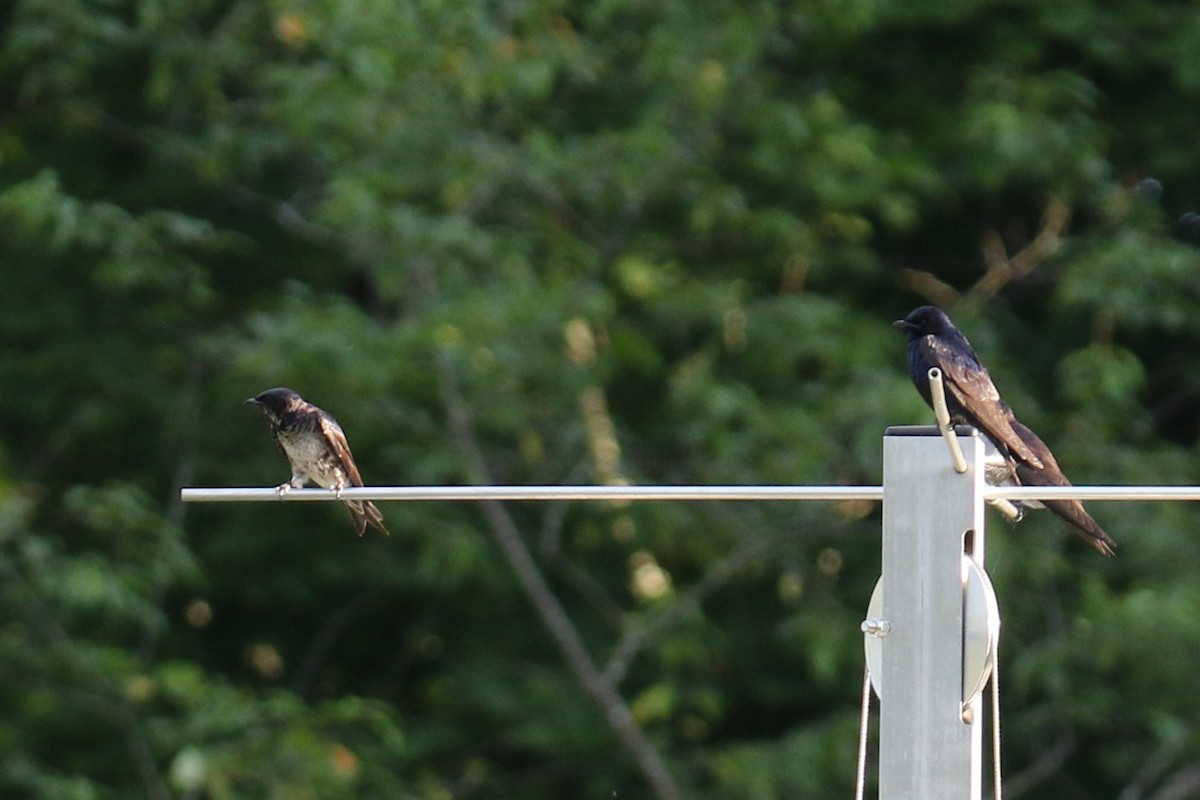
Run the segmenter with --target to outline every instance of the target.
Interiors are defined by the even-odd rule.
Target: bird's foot
[[[1018,501],[1011,501],[1000,498],[988,501],[988,503],[1001,512],[1010,523],[1015,524],[1021,521],[1024,516],[1024,506]]]
[[[336,485],[333,489],[336,498],[340,500],[342,498],[345,487],[341,485]]]
[[[292,490],[293,486],[290,482],[286,482],[275,487],[275,492],[281,499]]]

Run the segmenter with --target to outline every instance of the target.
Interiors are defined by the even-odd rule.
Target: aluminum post
[[[883,492],[882,615],[891,628],[882,641],[882,663],[880,671],[880,800],[978,800],[981,796],[982,758],[981,709],[978,695],[968,707],[963,706],[964,604],[963,552],[982,567],[984,548],[984,442],[972,428],[958,428],[960,444],[969,469],[957,474],[938,429],[930,427],[888,429],[884,437]]]

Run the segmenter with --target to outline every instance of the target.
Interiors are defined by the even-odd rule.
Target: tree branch
[[[1177,761],[1188,745],[1188,736],[1173,736],[1166,739],[1144,760],[1132,779],[1122,790],[1116,800],[1142,800],[1146,795],[1148,787],[1157,782]],[[1178,773],[1168,786],[1177,782],[1179,777]]]
[[[1187,798],[1195,798],[1200,792],[1200,764],[1192,763],[1177,771],[1163,787],[1150,796],[1150,800],[1187,800]]]
[[[301,659],[292,682],[292,691],[299,696],[307,698],[330,650],[340,637],[360,618],[369,611],[382,594],[382,590],[377,586],[368,586],[360,591],[333,614],[325,620],[311,640]]]
[[[540,571],[516,524],[503,505],[496,501],[481,501],[480,505],[493,537],[507,558],[523,590],[586,692],[601,707],[610,726],[645,778],[658,800],[681,800],[682,794],[667,766],[638,724],[621,695],[596,667],[587,651],[582,638]],[[452,364],[445,351],[438,351],[436,359],[436,371],[440,395],[453,438],[466,463],[470,482],[474,485],[489,485],[491,481],[486,462],[474,434],[473,425]]]
[[[1000,292],[1007,284],[1027,277],[1048,258],[1057,253],[1061,246],[1061,238],[1069,226],[1071,219],[1071,209],[1058,198],[1051,198],[1044,209],[1037,234],[1028,244],[1014,255],[1009,256],[1001,236],[994,230],[985,231],[981,247],[986,272],[966,294],[988,299]],[[960,292],[931,272],[906,268],[900,271],[898,282],[904,288],[939,306],[952,306],[963,297]]]
[[[1043,752],[1039,758],[1018,773],[1005,779],[1004,786],[1005,796],[1012,800],[1032,790],[1055,774],[1077,749],[1078,743],[1076,737],[1071,731],[1062,736],[1054,746]]]
[[[15,586],[25,599],[19,603],[28,623],[43,638],[50,650],[59,656],[74,669],[87,687],[86,691],[122,730],[128,752],[146,795],[151,800],[172,800],[172,796],[160,771],[152,750],[144,734],[135,708],[112,682],[81,657],[71,637],[41,597],[34,585],[14,566],[0,557],[0,572],[9,586]]]
[[[619,641],[604,669],[604,678],[616,687],[625,678],[634,658],[643,650],[655,643],[662,634],[699,608],[703,601],[721,587],[749,563],[767,551],[770,543],[764,536],[745,542],[738,548],[725,556],[706,572],[702,578],[677,597],[673,603],[660,613],[632,630]]]
[[[570,502],[557,501],[548,503],[538,539],[539,545],[538,549],[544,561],[554,568],[558,575],[570,584],[581,596],[585,598],[604,619],[616,629],[625,615],[622,607],[591,574],[577,566],[564,556],[562,545],[562,533],[566,513],[570,506]],[[567,484],[579,482],[568,477]]]
[[[1032,241],[1010,258],[1000,235],[994,231],[986,232],[982,248],[987,271],[971,289],[971,294],[988,298],[994,296],[1010,282],[1023,279],[1060,248],[1062,235],[1069,225],[1071,218],[1070,208],[1058,198],[1051,198],[1044,209],[1038,232]]]
[[[188,509],[181,499],[180,489],[193,484],[199,435],[199,420],[201,416],[201,382],[202,372],[199,359],[192,357],[186,370],[185,377],[173,405],[176,429],[168,429],[166,437],[173,440],[172,447],[178,454],[166,507],[165,518],[173,530],[168,536],[182,530]],[[158,620],[152,620],[143,627],[137,651],[138,660],[144,665],[150,664],[161,637],[167,626]],[[164,605],[171,580],[170,576],[161,576],[156,581],[149,596],[155,607],[165,614]],[[158,549],[162,552],[169,546],[160,542]]]
[[[899,282],[902,287],[915,293],[932,303],[939,306],[951,306],[960,299],[960,293],[949,284],[943,281],[930,272],[906,268],[901,270],[899,277]]]

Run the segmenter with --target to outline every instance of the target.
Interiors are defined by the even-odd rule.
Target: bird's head
[[[268,390],[246,400],[245,403],[259,406],[267,416],[274,420],[278,420],[283,414],[299,405],[303,400],[299,394],[291,389],[281,387]]]
[[[919,337],[927,335],[941,336],[955,329],[948,316],[938,308],[930,305],[925,305],[913,310],[907,317],[894,321],[893,326],[905,333],[910,341]]]

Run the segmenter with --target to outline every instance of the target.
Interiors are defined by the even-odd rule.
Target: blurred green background
[[[341,419],[368,484],[557,483],[877,484],[884,427],[931,420],[906,376],[903,339],[888,324],[922,302],[942,304],[972,339],[1011,405],[1045,438],[1076,483],[1200,483],[1200,139],[1200,6],[1185,2],[847,0],[796,2],[241,0],[23,0],[0,9],[0,788],[3,798],[234,800],[238,798],[836,798],[852,794],[862,656],[858,625],[880,565],[877,504],[385,504],[391,537],[357,538],[336,504],[180,505],[180,486],[273,486],[288,476],[260,414],[241,400],[273,385],[291,386]],[[1191,678],[1200,647],[1199,516],[1188,504],[1107,504],[1091,510],[1122,545],[1116,560],[1101,559],[1044,512],[1013,528],[996,517],[988,554],[1002,607],[1006,797],[1176,799],[1200,796],[1200,697]]]

